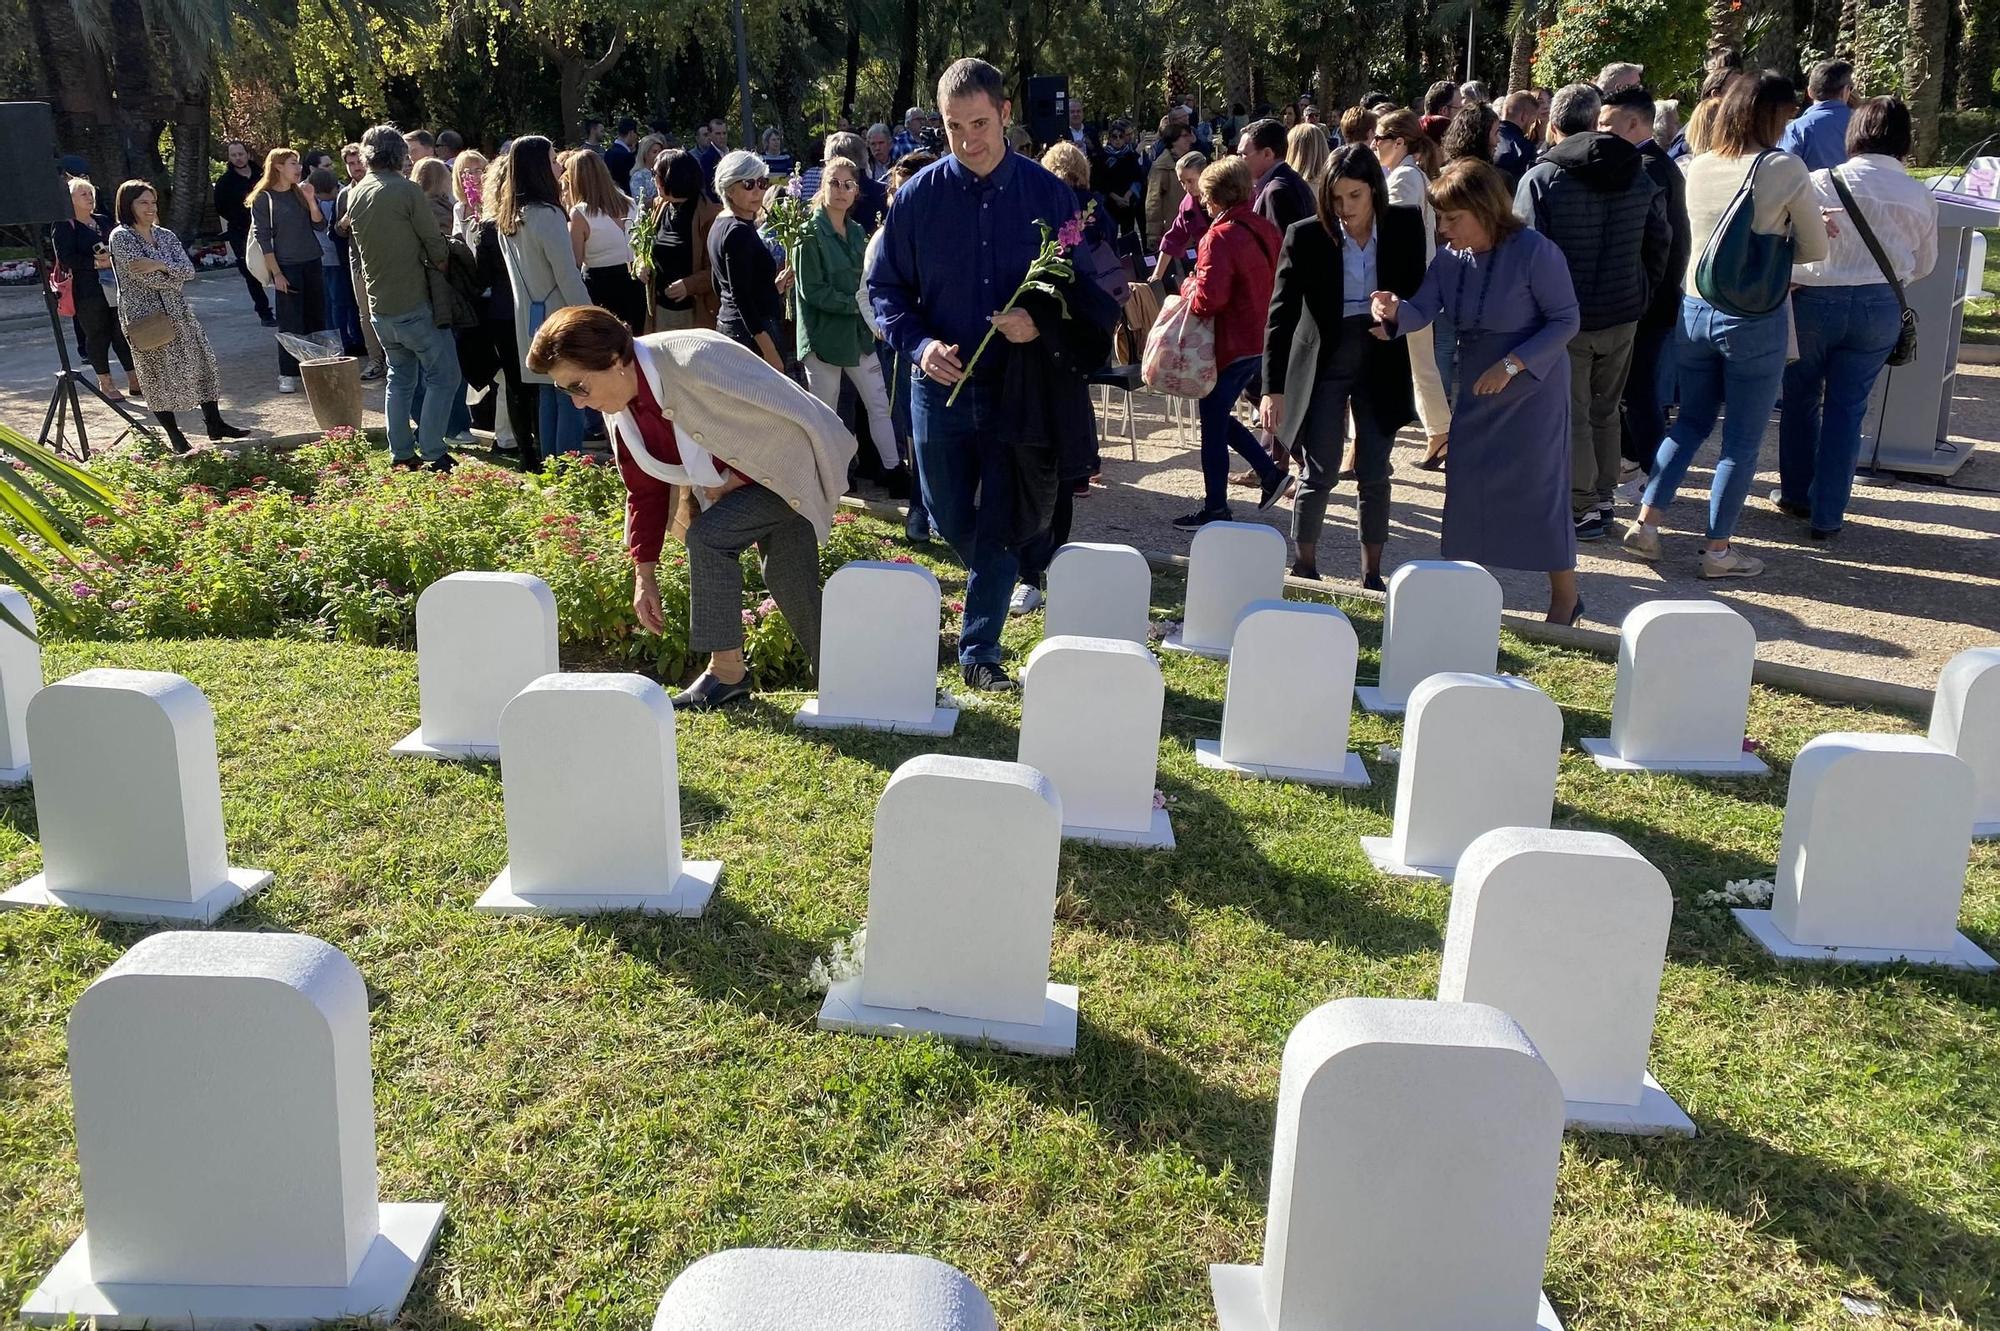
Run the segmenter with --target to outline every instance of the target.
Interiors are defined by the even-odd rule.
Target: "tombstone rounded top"
[[[919,563],[875,560],[853,560],[841,566],[826,581],[830,588],[834,580],[856,572],[864,572],[874,574],[888,574],[907,577],[926,582],[934,592],[938,586],[935,573],[928,567]]]
[[[1024,676],[1032,671],[1037,662],[1047,657],[1061,653],[1096,652],[1143,660],[1149,663],[1157,675],[1159,667],[1157,659],[1151,651],[1129,640],[1067,635],[1044,638],[1032,651],[1023,672]]]
[[[985,1296],[969,1278],[951,1266],[931,1258],[904,1254],[736,1249],[705,1256],[682,1272],[668,1288],[656,1313],[652,1331],[848,1331],[865,1326],[870,1331],[995,1331],[997,1321]]]
[[[553,594],[544,580],[532,574],[513,572],[485,571],[459,571],[444,576],[425,587],[418,597],[418,610],[421,615],[426,601],[434,601],[435,597],[446,597],[463,593],[471,588],[500,586],[520,588],[531,595],[553,613],[555,605]]]
[[[943,754],[925,754],[908,759],[895,770],[885,788],[885,794],[902,783],[930,778],[1001,783],[1018,786],[1059,808],[1060,802],[1052,782],[1036,768],[1017,762]]]
[[[1939,693],[1969,690],[1976,679],[1987,687],[2000,687],[2000,673],[1987,677],[1988,671],[2000,671],[2000,646],[1987,646],[1967,649],[1953,656],[1942,669],[1937,687]]]
[[[1191,552],[1206,544],[1242,542],[1273,542],[1283,549],[1285,537],[1273,526],[1260,522],[1218,521],[1205,524],[1197,532],[1190,546]]]
[[[1491,584],[1497,594],[1500,586],[1489,570],[1476,562],[1449,560],[1412,560],[1400,564],[1389,579],[1389,589],[1392,593],[1398,584],[1420,576],[1436,576],[1442,574],[1455,574],[1473,578],[1482,578]]]
[[[1517,678],[1466,672],[1446,671],[1427,676],[1411,691],[1408,710],[1413,716],[1422,704],[1442,694],[1461,689],[1494,690],[1518,694],[1533,694],[1546,700],[1547,695],[1531,683]]]
[[[1349,622],[1347,616],[1336,606],[1330,604],[1288,600],[1281,598],[1268,598],[1252,601],[1245,606],[1238,624],[1239,631],[1242,623],[1254,614],[1272,613],[1317,615]]]
[[[1630,609],[1621,622],[1621,633],[1632,637],[1658,621],[1678,618],[1684,621],[1689,617],[1697,616],[1716,622],[1703,626],[1710,632],[1726,632],[1734,630],[1755,644],[1755,630],[1746,617],[1729,605],[1713,600],[1686,599],[1682,600],[1655,600],[1643,602]],[[1731,629],[1722,628],[1723,623],[1731,625]]]
[[[358,969],[342,951],[323,941],[303,934],[175,931],[156,933],[140,941],[93,981],[72,1009],[69,1022],[73,1031],[99,999],[122,988],[127,982],[186,977],[221,978],[269,982],[327,1011],[359,1012],[366,1023],[367,989]]]
[[[1469,843],[1457,863],[1456,881],[1459,885],[1476,884],[1497,865],[1516,856],[1527,854],[1555,854],[1628,860],[1654,868],[1646,859],[1619,837],[1607,833],[1581,830],[1521,827],[1500,827],[1482,833]],[[1661,888],[1666,890],[1665,878],[1660,876]]]

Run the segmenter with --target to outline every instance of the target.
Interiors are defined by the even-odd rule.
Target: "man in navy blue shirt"
[[[1848,160],[1845,144],[1853,94],[1853,66],[1844,60],[1826,60],[1815,65],[1808,76],[1808,91],[1813,104],[1788,125],[1778,146],[1783,150],[1801,158],[1809,170],[1830,169]]]
[[[868,289],[886,339],[917,367],[911,384],[912,432],[923,494],[932,524],[969,568],[959,658],[966,685],[984,692],[1014,688],[1002,665],[1001,636],[1018,567],[1013,545],[1013,464],[999,426],[1000,393],[1009,345],[1033,341],[1038,331],[1026,310],[1003,312],[1040,250],[1039,221],[1054,230],[1076,212],[1076,195],[1066,183],[1007,146],[1005,131],[1011,111],[997,68],[971,57],[952,64],[940,79],[937,91],[950,153],[903,184],[884,224],[880,251],[869,272]],[[955,402],[948,401],[989,330],[1000,334],[988,344]]]

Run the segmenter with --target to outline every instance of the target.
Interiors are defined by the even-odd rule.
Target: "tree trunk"
[[[898,67],[890,119],[892,126],[900,124],[900,117],[914,104],[916,78],[919,50],[920,0],[903,0]]]
[[[1935,163],[1939,140],[1938,114],[1940,110],[1947,22],[1947,0],[1910,0],[1904,50],[1904,95],[1909,105],[1915,136],[1914,154],[1918,164],[1927,166]]]
[[[1990,5],[1973,0],[1961,0],[1964,29],[1957,83],[1957,104],[1960,109],[1969,110],[1987,107],[1994,104],[1993,85],[1995,65],[1996,32],[2000,32],[2000,14],[1996,14]]]
[[[854,114],[854,105],[857,93],[858,71],[861,55],[861,26],[857,6],[850,0],[846,13],[847,37],[845,59],[845,76],[840,109],[842,115],[852,121]]]
[[[627,48],[623,32],[617,32],[613,37],[604,54],[592,62],[583,51],[568,40],[560,41],[545,37],[542,43],[557,66],[559,77],[559,104],[563,125],[561,147],[581,140],[584,97],[589,88],[615,65]]]
[[[1027,82],[1035,73],[1035,61],[1033,11],[1033,0],[1019,0],[1015,11],[1014,34],[1016,56],[1013,95],[1017,116],[1025,120],[1027,108]]]
[[[1793,78],[1799,73],[1797,31],[1794,19],[1792,0],[1754,0],[1760,15],[1769,17],[1754,51],[1746,53],[1746,65],[1752,68],[1770,68]]]
[[[1251,106],[1251,61],[1249,45],[1243,26],[1233,22],[1226,25],[1221,36],[1220,47],[1223,67],[1220,111],[1231,115],[1247,113]]]
[[[1710,33],[1708,49],[1711,54],[1722,50],[1741,50],[1744,34],[1744,15],[1739,3],[1729,0],[1708,0],[1707,9]]]
[[[1521,0],[1513,17],[1510,60],[1506,85],[1511,90],[1523,90],[1535,87],[1534,64],[1538,46],[1540,20],[1539,5],[1533,0]]]
[[[179,237],[191,237],[203,231],[212,212],[212,191],[209,186],[211,106],[212,85],[205,71],[185,86],[175,104],[171,127],[174,156],[172,175],[172,204],[168,225]]]
[[[1854,62],[1858,55],[1860,17],[1865,0],[1840,0],[1839,19],[1834,53],[1840,58]]]

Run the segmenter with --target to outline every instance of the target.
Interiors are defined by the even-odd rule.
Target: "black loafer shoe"
[[[676,710],[702,711],[726,707],[748,699],[753,693],[747,676],[733,684],[725,683],[705,670],[688,688],[673,697],[672,704]]]
[[[390,464],[390,469],[400,471],[416,471],[421,469],[424,465],[421,459],[416,457],[393,459]]]

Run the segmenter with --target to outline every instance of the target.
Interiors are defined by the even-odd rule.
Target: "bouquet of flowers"
[[[1094,201],[1054,230],[1037,218],[1035,224],[1042,237],[1039,253],[1029,266],[1022,282],[999,313],[1011,312],[1023,295],[1032,290],[1053,297],[1068,317],[1067,300],[1054,282],[1073,280],[1074,267],[1069,256],[1082,242],[1095,207]],[[969,380],[974,368],[996,329],[990,326],[966,365],[963,375],[947,399],[947,406],[953,405],[960,391]]]
[[[650,271],[653,248],[658,228],[658,210],[649,206],[641,206],[630,230],[630,241],[633,252],[632,269],[638,280],[645,281]]]
[[[799,248],[811,229],[811,216],[803,197],[803,185],[801,176],[793,175],[784,190],[771,198],[766,207],[764,227],[768,235],[781,246],[786,257],[786,264],[796,277]],[[787,291],[787,316],[793,314],[792,297]]]

